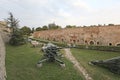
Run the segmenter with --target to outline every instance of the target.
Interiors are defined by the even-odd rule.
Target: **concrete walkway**
[[[80,64],[75,58],[72,54],[70,50],[71,49],[64,49],[65,51],[65,57],[71,61],[74,65],[75,68],[81,73],[82,73],[86,80],[93,80],[87,72]]]

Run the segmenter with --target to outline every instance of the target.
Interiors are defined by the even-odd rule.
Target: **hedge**
[[[68,45],[66,43],[62,42],[58,42],[52,41],[44,40],[32,38],[30,39],[34,40],[44,43],[49,43],[50,42],[58,46],[62,47],[66,47]]]
[[[98,50],[103,51],[107,51],[120,52],[120,47],[116,46],[95,46],[87,45],[89,46],[83,45],[76,45],[76,48],[83,49]]]
[[[86,49],[93,50],[106,51],[120,52],[120,46],[101,46],[87,45],[88,46],[84,45],[77,45],[73,48]],[[45,43],[51,42],[56,45],[62,47],[67,47],[67,43],[62,42],[58,42],[52,41],[44,40],[32,38],[30,39],[34,40]]]

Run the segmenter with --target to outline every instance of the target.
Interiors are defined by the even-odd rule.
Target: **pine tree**
[[[19,27],[18,29],[18,24],[19,22],[17,18],[16,20],[11,12],[9,14],[9,18],[6,19],[7,24],[8,28],[9,26],[11,30],[11,38],[9,42],[11,45],[20,45],[25,43],[25,41],[21,33]]]

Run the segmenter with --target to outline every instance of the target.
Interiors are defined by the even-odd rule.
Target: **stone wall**
[[[0,21],[0,80],[6,80],[6,75],[5,62],[5,55],[6,53],[5,48],[5,44],[3,43],[7,43],[9,41],[10,37],[9,38],[10,33],[10,29],[6,27],[6,23],[4,21]]]
[[[6,43],[9,42],[10,38],[10,31],[11,33],[10,28],[7,27],[7,23],[3,22],[5,21],[0,21],[0,33],[2,37],[4,42]]]
[[[6,76],[5,63],[5,46],[1,36],[1,33],[0,35],[0,80],[6,80]]]
[[[110,46],[115,46],[119,45],[120,47],[120,36],[119,38],[120,32],[120,26],[118,25],[119,26],[115,25],[117,26],[101,26],[97,27],[99,26],[93,27],[86,27],[74,28],[60,29],[56,30],[52,30],[40,31],[34,32],[33,36],[36,38],[38,38],[56,41],[70,43],[78,44],[83,45],[95,45]]]

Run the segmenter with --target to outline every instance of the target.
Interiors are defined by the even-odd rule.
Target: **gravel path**
[[[71,49],[64,49],[65,51],[65,57],[71,61],[74,65],[75,68],[81,73],[82,73],[86,80],[93,80],[87,72],[80,64],[75,58],[72,54],[70,50]]]

